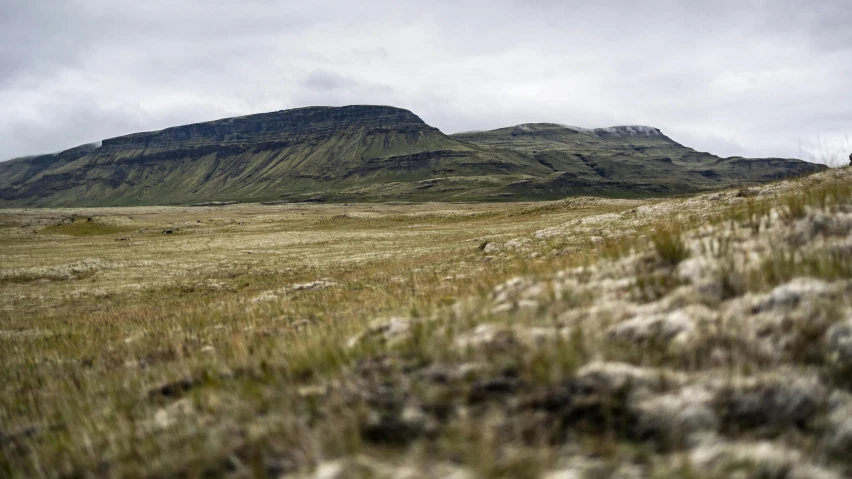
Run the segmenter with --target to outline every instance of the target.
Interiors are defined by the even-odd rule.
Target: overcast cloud
[[[592,127],[626,124],[651,124],[685,145],[724,156],[779,156],[838,162],[852,151],[852,10],[849,0],[626,1],[606,0],[457,0],[447,1],[369,0],[351,1],[211,0],[0,0],[0,159],[59,150],[113,136],[224,117],[313,105],[386,104],[407,108],[444,132],[489,129],[527,122],[553,122]]]

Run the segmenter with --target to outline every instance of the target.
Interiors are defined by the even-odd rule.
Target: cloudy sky
[[[687,0],[522,0],[345,0],[0,0],[0,159],[58,150],[119,135],[230,116],[313,105],[386,104],[407,108],[445,132],[488,129],[528,122],[553,122],[589,127],[629,124],[653,125],[687,146],[721,155],[779,156],[838,161],[852,150],[852,10],[848,0],[717,0],[702,2]]]

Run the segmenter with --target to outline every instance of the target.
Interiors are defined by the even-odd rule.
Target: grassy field
[[[576,198],[547,203],[307,205],[0,210],[0,477],[734,477],[842,477],[795,475],[848,470],[848,460],[832,454],[826,438],[838,435],[827,399],[778,423],[740,404],[741,396],[770,397],[784,410],[782,394],[751,391],[771,382],[766,375],[819,382],[820,389],[846,399],[844,350],[824,352],[824,336],[847,316],[851,272],[844,219],[851,204],[847,169],[774,185],[664,201]],[[660,426],[653,415],[679,400],[710,411],[698,431],[719,438],[711,455],[684,424]],[[755,445],[763,439],[795,464],[739,458],[731,451]],[[801,298],[774,311],[778,288],[796,289],[801,275],[821,283]],[[676,394],[705,385],[707,401]],[[776,334],[784,337],[784,347],[761,349]]]
[[[483,242],[511,239],[585,215],[629,209],[638,203],[613,200],[579,200],[555,205],[455,204],[319,206],[309,205],[57,210],[17,210],[0,212],[0,353],[2,357],[0,413],[6,470],[49,475],[106,467],[124,474],[206,470],[242,450],[263,450],[265,439],[289,431],[303,420],[289,410],[298,388],[340,371],[359,353],[346,347],[347,340],[375,318],[397,315],[425,315],[467,297],[483,295],[502,280],[519,273],[557,267],[569,258],[498,258],[484,254]],[[190,424],[160,429],[156,420],[171,396],[157,392],[169,385],[185,385],[174,396],[191,395],[196,411]],[[262,436],[258,438],[239,437],[251,432]]]

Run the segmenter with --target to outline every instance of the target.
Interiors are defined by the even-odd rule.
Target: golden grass
[[[692,210],[686,198],[661,202],[579,198],[540,204],[313,205],[115,208],[86,210],[0,210],[0,448],[0,477],[128,477],[273,476],[316,465],[320,460],[368,453],[397,464],[445,460],[463,464],[480,477],[538,477],[559,455],[548,443],[532,449],[512,449],[499,429],[488,426],[488,415],[443,425],[432,439],[409,449],[368,441],[361,426],[374,411],[349,396],[347,388],[366,381],[388,395],[414,393],[436,411],[455,403],[459,392],[451,384],[413,393],[405,375],[408,367],[484,363],[510,386],[514,382],[552,388],[594,357],[656,364],[672,360],[667,354],[651,356],[605,344],[602,331],[614,318],[598,317],[594,328],[578,327],[530,352],[510,343],[488,353],[460,351],[450,345],[462,334],[482,323],[536,327],[561,327],[565,310],[592,305],[594,297],[545,291],[540,302],[497,313],[488,309],[494,287],[512,277],[549,278],[565,270],[638,254],[649,254],[665,267],[635,272],[634,285],[643,300],[652,301],[679,286],[673,270],[688,257],[687,234],[695,228],[732,222],[749,225],[756,235],[769,223],[776,204],[780,221],[794,222],[815,206],[831,210],[849,201],[851,188],[829,180],[803,194],[781,191],[777,197],[721,201],[709,209]],[[730,277],[730,295],[767,289],[803,272],[828,279],[850,278],[849,257],[776,254],[747,277]],[[353,341],[375,318],[411,317],[413,332],[399,343]],[[608,434],[578,438],[580,447],[603,457],[629,457],[631,461],[651,461],[640,445],[625,446]],[[722,236],[708,246],[720,261],[731,260],[730,247]],[[520,249],[507,246],[515,238],[534,239]],[[510,437],[526,437],[521,422]],[[74,213],[85,219],[57,225]],[[496,252],[485,252],[490,242],[501,245]]]
[[[622,201],[594,200],[577,209],[565,204],[544,210],[523,204],[441,205],[270,206],[244,205],[204,208],[114,208],[86,212],[96,220],[58,224],[70,211],[23,210],[4,212],[0,277],[0,431],[6,436],[0,467],[11,473],[49,475],[97,469],[102,461],[115,474],[143,475],[219,467],[206,463],[258,442],[273,433],[279,442],[283,430],[293,430],[293,441],[303,440],[301,418],[286,413],[293,400],[287,390],[339,372],[364,352],[345,347],[347,340],[375,318],[397,314],[424,316],[466,298],[485,296],[494,285],[513,275],[555,270],[575,261],[567,256],[547,259],[488,257],[478,247],[483,240],[520,238],[575,217],[620,211],[635,204]],[[151,425],[163,405],[149,399],[152,390],[185,380],[194,405],[190,423],[162,431]],[[332,281],[336,286],[317,290],[283,291],[289,286],[318,280]],[[270,428],[257,439],[232,440],[233,428],[240,429]]]

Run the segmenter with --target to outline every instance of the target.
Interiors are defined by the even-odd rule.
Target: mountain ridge
[[[637,196],[698,191],[751,182],[761,182],[825,169],[796,159],[724,159],[682,146],[652,126],[629,125],[588,129],[548,123],[529,123],[494,130],[446,135],[407,109],[376,105],[352,105],[343,107],[306,107],[209,121],[125,135],[51,154],[19,158],[0,163],[0,206],[75,206],[181,204],[203,201],[287,201],[320,200],[334,201],[550,199],[578,193],[611,196]]]

